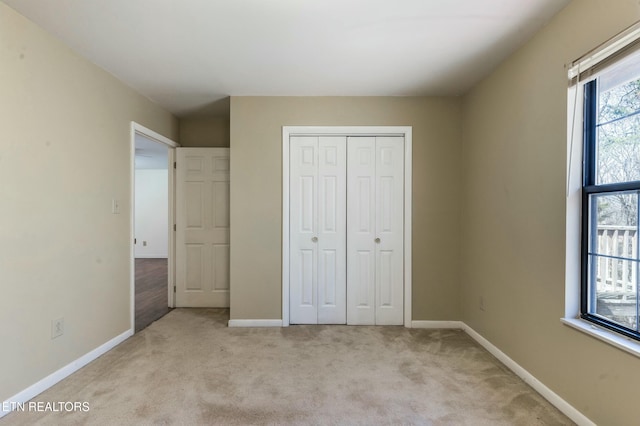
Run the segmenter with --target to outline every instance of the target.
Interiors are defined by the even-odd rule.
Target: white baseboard
[[[228,327],[282,327],[284,322],[280,319],[277,320],[273,319],[237,319],[233,320],[228,320]]]
[[[72,374],[110,350],[134,334],[132,329],[130,329],[93,350],[58,370],[10,398],[2,403],[2,407],[15,407],[16,405],[25,403],[41,393]],[[0,409],[0,418],[11,412]]]
[[[490,342],[466,324],[462,323],[464,331],[518,376],[541,395],[573,421],[580,426],[595,426],[597,425],[558,395],[541,382],[530,373]]]
[[[464,323],[460,321],[435,321],[415,320],[411,322],[411,328],[426,329],[464,329],[465,327]]]
[[[164,254],[137,254],[136,253],[135,258],[158,258],[167,259],[168,257],[168,255]]]

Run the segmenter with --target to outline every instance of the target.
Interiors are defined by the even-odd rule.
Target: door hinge
[[[138,239],[134,238],[134,245],[137,244],[137,240]]]
[[[174,293],[176,293],[176,287],[174,284],[173,289]]]
[[[177,226],[178,225],[174,224],[173,229],[175,231],[177,231]]]
[[[177,162],[175,162],[173,164],[175,170],[177,167]]]

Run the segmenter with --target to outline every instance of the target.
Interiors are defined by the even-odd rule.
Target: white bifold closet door
[[[302,136],[290,138],[290,283],[290,323],[295,324],[346,324],[346,319],[346,180],[346,137],[326,137]]]
[[[347,308],[347,323],[355,325],[402,325],[404,309],[403,295],[404,291],[403,253],[404,215],[404,137],[349,137],[347,143],[348,173],[347,194],[348,198],[347,227],[347,279],[348,283]]]

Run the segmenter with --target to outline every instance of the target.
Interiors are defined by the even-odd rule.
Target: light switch
[[[120,212],[120,207],[119,200],[115,199],[112,199],[112,214],[119,214]]]

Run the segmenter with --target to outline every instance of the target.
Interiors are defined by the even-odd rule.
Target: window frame
[[[581,278],[580,291],[580,318],[601,327],[635,340],[640,342],[640,331],[633,330],[597,314],[589,313],[589,305],[595,303],[595,289],[590,286],[590,277],[595,275],[595,262],[589,262],[589,250],[593,236],[592,230],[597,226],[597,218],[595,222],[591,212],[597,209],[593,195],[635,191],[640,198],[640,181],[636,181],[617,183],[597,184],[596,179],[597,150],[598,100],[598,80],[595,78],[582,84],[583,96],[583,141],[581,203],[580,274]],[[636,316],[639,311],[636,306]],[[640,238],[639,231],[636,238]],[[636,282],[636,294],[638,286]],[[636,323],[640,319],[637,316]]]

